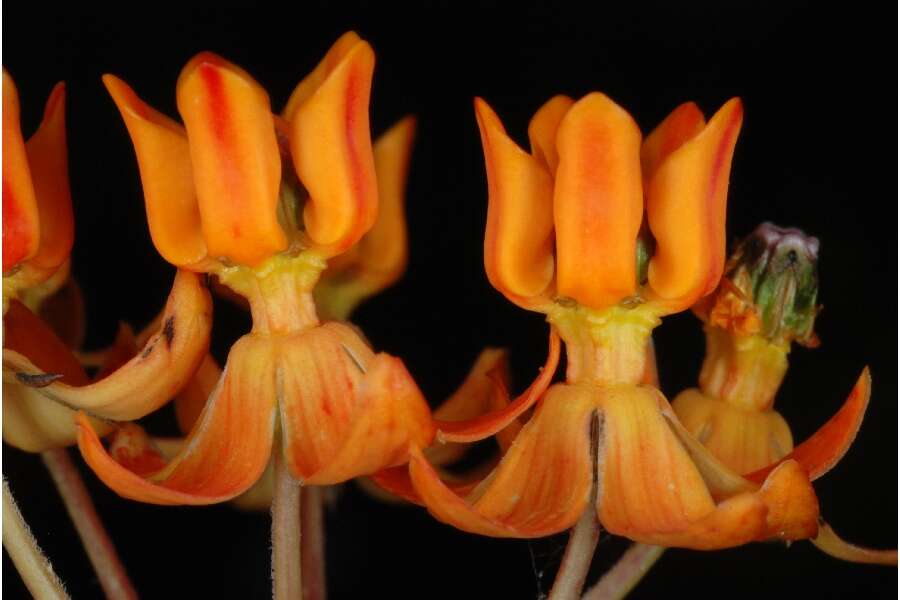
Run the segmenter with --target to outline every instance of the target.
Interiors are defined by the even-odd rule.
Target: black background
[[[453,2],[415,8],[346,3],[261,9],[245,2],[239,10],[129,3],[104,12],[32,2],[5,3],[2,60],[19,85],[26,133],[35,128],[46,96],[57,79],[68,82],[69,149],[76,227],[73,271],[86,293],[92,347],[110,342],[119,319],[141,326],[162,306],[174,273],[150,244],[134,155],[121,120],[99,79],[107,71],[123,77],[150,104],[175,117],[174,84],[181,67],[197,51],[211,49],[247,69],[266,87],[276,108],[342,32],[353,28],[373,44],[378,58],[371,116],[376,135],[408,112],[420,117],[408,195],[412,258],[403,282],[359,309],[354,319],[378,348],[402,356],[433,404],[451,392],[483,345],[510,346],[519,387],[543,361],[547,341],[541,316],[515,308],[489,286],[481,263],[487,187],[471,101],[475,94],[488,100],[521,143],[530,114],[553,94],[602,90],[631,112],[646,132],[682,101],[695,100],[708,115],[736,94],[745,100],[745,122],[735,155],[729,205],[729,238],[743,235],[763,220],[799,227],[821,238],[821,349],[796,351],[777,405],[802,440],[838,408],[864,365],[871,364],[874,381],[872,404],[856,443],[840,464],[816,484],[825,518],[848,539],[881,547],[897,545],[897,332],[896,125],[896,7],[885,3],[795,3],[626,4],[468,5]],[[328,581],[332,597],[468,598],[473,597],[531,598],[548,588],[565,544],[565,536],[531,542],[487,539],[464,534],[436,522],[420,509],[381,505],[350,485],[344,486],[328,519]],[[122,501],[87,474],[94,497],[137,587],[145,598],[262,598],[270,594],[268,516],[238,513],[227,505],[204,508],[164,508]],[[635,599],[674,594],[695,597],[896,597],[896,569],[846,564],[820,554],[808,543],[762,544],[715,553],[670,551],[637,589]],[[39,459],[4,447],[4,471],[42,545],[76,599],[102,594]],[[695,384],[704,346],[696,318],[684,313],[667,319],[656,335],[664,391],[670,395]],[[217,302],[213,344],[218,359],[248,326],[248,318],[226,304]],[[594,577],[625,548],[623,540],[603,536],[595,560]],[[3,592],[9,599],[26,593],[5,556]],[[153,420],[163,430],[174,422],[168,413]]]

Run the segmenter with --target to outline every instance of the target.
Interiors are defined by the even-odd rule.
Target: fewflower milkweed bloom
[[[459,423],[438,422],[439,440],[471,441],[495,434],[533,405],[536,409],[492,474],[462,496],[444,484],[422,455],[414,451],[408,472],[416,495],[438,519],[470,532],[503,537],[538,537],[570,528],[590,504],[607,531],[652,544],[703,549],[726,547],[769,538],[795,539],[815,536],[819,505],[805,473],[795,460],[782,463],[760,485],[739,476],[720,464],[680,426],[665,398],[655,387],[641,384],[649,370],[647,349],[650,333],[663,315],[681,311],[715,289],[724,265],[724,218],[731,157],[743,117],[740,100],[730,100],[707,122],[694,104],[680,106],[644,140],[630,116],[603,94],[592,93],[577,102],[559,95],[540,108],[528,127],[533,152],[524,152],[508,137],[495,113],[480,99],[475,102],[488,173],[489,201],[484,262],[491,284],[520,306],[547,314],[551,327],[551,354],[543,373],[524,394],[503,410]],[[557,331],[567,345],[566,383],[549,386],[558,353]]]
[[[104,482],[124,497],[161,504],[203,504],[224,501],[246,491],[263,473],[276,442],[292,475],[306,484],[333,484],[407,460],[409,445],[428,446],[434,434],[427,405],[399,359],[373,352],[353,328],[338,322],[319,323],[311,290],[330,259],[348,250],[373,226],[379,206],[367,108],[375,57],[370,45],[351,32],[340,38],[317,67],[297,86],[280,115],[272,115],[268,95],[246,72],[211,53],[200,53],[185,66],[177,83],[177,102],[184,126],[150,108],[120,79],[108,75],[103,78],[128,128],[138,159],[152,240],[162,256],[187,276],[207,272],[249,301],[254,328],[231,348],[223,373],[179,453],[168,463],[143,435],[118,435],[108,454],[85,415],[79,415],[79,446],[86,460]],[[41,391],[53,394],[52,384]]]

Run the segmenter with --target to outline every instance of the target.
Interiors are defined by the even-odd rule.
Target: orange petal
[[[287,447],[285,453],[289,467],[298,479],[304,482],[326,467],[338,452],[352,427],[364,375],[374,355],[372,351],[349,326],[340,323],[333,322],[312,328],[284,339],[280,351],[281,370],[283,374],[280,405],[283,440]]]
[[[559,295],[573,298],[587,307],[599,310],[615,304],[636,292],[636,240],[643,216],[640,157],[641,132],[628,113],[602,94],[593,92],[580,100],[568,111],[560,124],[557,139],[559,162],[553,199],[556,234],[557,289]]]
[[[871,387],[871,377],[867,366],[863,371],[841,409],[814,434],[782,459],[797,461],[808,474],[811,481],[815,481],[834,467],[846,453],[855,438],[863,420],[869,402]],[[752,481],[759,482],[766,478],[773,469],[777,467],[777,463],[745,476]]]
[[[550,343],[547,360],[539,375],[527,390],[514,401],[495,411],[470,419],[459,421],[434,420],[438,430],[437,439],[442,442],[474,442],[497,434],[535,404],[549,386],[558,365],[560,346],[559,336],[555,330],[551,328]]]
[[[66,144],[65,85],[59,82],[53,89],[47,101],[43,119],[37,131],[28,141],[25,146],[33,181],[40,222],[40,243],[38,251],[29,262],[42,269],[55,270],[68,259],[74,236],[74,221],[69,186]]]
[[[287,239],[278,221],[276,212],[281,181],[281,160],[268,96],[249,74],[212,53],[205,52],[194,57],[183,69],[177,84],[177,103],[186,127],[203,232],[210,256],[227,258],[237,263],[254,266],[269,256],[286,248]]]
[[[657,391],[648,387],[620,386],[604,390],[602,402],[603,416],[600,454],[602,458],[601,479],[598,483],[598,517],[609,531],[644,543],[656,543],[654,535],[681,532],[715,511],[715,505],[700,474],[676,437],[672,434],[658,408]]]
[[[3,172],[2,211],[3,231],[2,236],[3,272],[7,273],[14,266],[31,257],[37,252],[40,238],[39,213],[20,125],[18,93],[14,83],[8,72],[4,68],[2,86],[2,108],[3,134],[2,138],[3,158]]]
[[[227,500],[243,492],[259,479],[268,464],[272,448],[276,413],[276,364],[272,340],[248,334],[232,347],[223,377],[200,418],[175,458],[161,469],[160,460],[152,461],[152,452],[145,447],[150,441],[134,438],[137,448],[126,452],[121,443],[111,448],[113,455],[105,450],[96,434],[81,412],[78,417],[79,447],[86,461],[102,481],[124,498],[157,504],[209,504]],[[129,457],[124,462],[139,472],[134,472],[115,459]]]
[[[360,478],[355,481],[360,484],[363,491],[378,500],[386,502],[395,502],[402,500],[418,505],[425,506],[424,502],[417,492],[410,476],[408,465],[402,465],[382,470],[366,478]],[[498,460],[491,460],[477,465],[462,472],[452,472],[448,470],[439,468],[437,472],[440,479],[456,496],[466,496],[473,492],[482,482],[497,466]],[[427,455],[423,455],[428,462]]]
[[[309,97],[313,95],[316,91],[351,51],[362,41],[357,33],[350,31],[343,34],[332,46],[321,61],[294,89],[282,112],[282,117],[288,121],[292,119],[294,113]]]
[[[353,416],[352,424],[338,451],[325,466],[305,482],[316,485],[336,484],[358,476],[371,474],[385,468],[407,462],[410,448],[425,447],[431,443],[434,432],[427,403],[401,361],[381,352],[369,362],[361,387]],[[293,439],[286,439],[285,453],[296,452]]]
[[[730,547],[769,537],[767,517],[768,509],[764,497],[755,493],[752,484],[736,491],[716,505],[703,474],[670,429],[660,409],[666,401],[657,390],[647,387],[623,387],[609,388],[603,393],[600,460],[601,479],[598,485],[598,515],[601,522],[609,531],[643,543],[699,549],[712,549]]]
[[[595,396],[570,386],[556,385],[549,390],[546,397],[495,470],[466,498],[459,497],[446,485],[417,449],[411,454],[410,473],[416,490],[432,514],[442,521],[469,532],[498,537],[539,537],[559,532],[572,526],[582,514],[589,499],[593,481],[590,432],[596,401]]]
[[[641,155],[642,171],[645,182],[650,180],[663,160],[685,143],[699,134],[706,125],[704,115],[694,102],[687,102],[677,107],[644,139],[641,149]]]
[[[400,121],[375,141],[374,156],[379,201],[377,218],[373,226],[351,250],[332,259],[315,288],[316,304],[333,320],[346,320],[359,303],[385,289],[397,281],[405,270],[408,257],[407,227],[404,208],[406,182],[416,124],[415,118],[410,116]]]
[[[174,402],[176,419],[180,429],[184,433],[189,432],[200,416],[202,411],[220,378],[222,370],[210,354],[206,354],[189,382],[176,397]]]
[[[736,473],[748,473],[773,463],[785,457],[793,447],[792,435],[786,422],[780,414],[772,410],[752,411],[706,395],[696,389],[682,391],[673,401],[672,406],[682,424],[696,438],[718,459]]]
[[[529,123],[528,132],[531,147],[532,155],[541,162],[545,168],[551,175],[555,176],[559,161],[556,140],[560,123],[565,115],[574,103],[570,97],[558,94],[545,103],[535,114]]]
[[[6,443],[29,452],[38,452],[75,443],[74,411],[41,395],[38,390],[13,379],[3,383],[3,438]],[[64,342],[57,337],[50,328],[18,301],[12,300],[4,319],[4,347],[28,357],[43,371],[60,375],[63,382],[74,385],[88,384],[88,379],[77,360]],[[95,426],[107,431],[108,427],[96,421]]]
[[[720,109],[701,133],[664,158],[649,181],[647,192],[648,223],[657,243],[656,252],[650,262],[648,274],[650,287],[656,299],[664,303],[671,312],[681,311],[715,289],[723,271],[725,256],[725,219],[728,183],[733,152],[742,121],[743,109],[739,99],[732,99]]]
[[[488,212],[484,246],[485,268],[491,284],[512,301],[526,308],[542,302],[541,296],[551,284],[554,272],[552,202],[553,183],[550,175],[540,162],[525,152],[508,137],[498,117],[486,102],[476,97],[475,107],[485,158],[488,186]]]
[[[759,494],[768,509],[766,538],[775,538],[785,540],[809,539],[816,536],[818,531],[819,505],[815,492],[806,473],[796,461],[788,460],[776,467],[763,484]]]
[[[460,387],[433,412],[434,418],[439,421],[458,421],[474,418],[495,409],[503,409],[507,403],[508,395],[505,390],[509,387],[510,377],[507,351],[503,349],[487,348],[482,351]],[[431,464],[441,466],[450,464],[461,458],[468,449],[467,445],[454,443],[439,443],[425,450],[425,455]],[[497,407],[493,398],[498,396],[502,396]]]
[[[324,254],[331,256],[347,250],[374,224],[378,209],[378,192],[369,124],[369,100],[375,57],[369,44],[360,40],[350,47],[319,82],[314,91],[304,98],[298,99],[289,116],[291,154],[297,175],[311,197],[304,207],[304,221],[308,235]]]
[[[74,386],[58,381],[40,387],[39,391],[45,396],[70,407],[86,410],[97,416],[119,420],[128,420],[142,417],[168,401],[186,384],[207,351],[211,324],[211,300],[199,277],[191,272],[179,270],[176,276],[159,330],[147,343],[139,354],[106,378],[88,385]],[[5,371],[10,369],[20,380],[42,375],[40,371],[25,355],[5,349],[3,359]]]
[[[772,471],[759,489],[756,484],[736,474],[716,459],[703,445],[687,432],[663,397],[658,395],[658,405],[661,413],[666,419],[671,429],[691,458],[704,480],[714,499],[725,499],[745,496],[748,491],[765,506],[767,511],[764,529],[756,539],[778,538],[788,540],[807,538],[816,535],[816,524],[819,515],[817,498],[805,471],[796,461],[787,461],[780,467]]]
[[[818,535],[810,541],[821,551],[833,557],[850,562],[897,566],[897,550],[877,550],[855,545],[841,539],[827,523],[821,520],[819,524]]]
[[[111,75],[103,75],[103,81],[124,120],[133,144],[137,158],[144,192],[148,224],[153,242],[160,254],[169,262],[178,266],[187,266],[202,260],[206,255],[206,243],[202,235],[200,212],[197,201],[188,139],[182,126],[145,104],[126,83]]]

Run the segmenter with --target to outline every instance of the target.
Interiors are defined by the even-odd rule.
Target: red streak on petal
[[[2,191],[2,208],[3,230],[2,236],[3,272],[8,271],[26,257],[30,233],[27,226],[25,215],[16,199],[8,182],[4,180]]]
[[[240,189],[240,170],[236,164],[232,148],[234,141],[233,132],[230,128],[229,109],[221,74],[217,66],[211,62],[206,62],[199,66],[199,72],[207,90],[207,99],[210,117],[210,123],[213,134],[221,146],[218,150],[217,157],[220,162],[222,176],[228,180],[228,187],[235,190]],[[242,230],[239,222],[235,220],[232,224],[232,234],[235,240],[242,239]]]
[[[200,75],[203,80],[208,92],[208,102],[210,110],[212,128],[215,135],[221,143],[225,143],[228,134],[227,127],[227,107],[224,95],[223,85],[220,73],[216,67],[208,63],[204,63],[199,68]]]
[[[363,208],[362,203],[365,191],[362,176],[362,169],[360,165],[359,152],[354,135],[357,124],[357,106],[361,100],[360,84],[358,71],[354,69],[347,81],[346,100],[346,114],[345,112],[348,157],[353,179],[352,185],[355,192],[354,196],[357,206],[357,219]]]
[[[719,186],[723,176],[727,177],[730,173],[724,167],[729,149],[733,147],[738,130],[743,114],[743,108],[739,106],[732,114],[725,131],[716,150],[707,198],[707,214],[712,215],[716,209],[716,191]],[[703,295],[710,293],[718,284],[724,264],[724,248],[718,246],[711,248],[708,280],[703,288]],[[708,218],[708,239],[713,240],[718,239],[717,232],[718,225]]]

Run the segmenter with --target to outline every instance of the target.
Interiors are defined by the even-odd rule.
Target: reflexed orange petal
[[[819,505],[815,492],[806,473],[796,461],[788,460],[776,467],[763,484],[759,494],[768,509],[767,520],[767,533],[765,537],[786,540],[808,539],[816,536],[818,531]]]
[[[714,503],[700,474],[666,424],[657,406],[656,390],[645,387],[621,386],[604,389],[602,405],[602,478],[599,482],[598,513],[601,521],[609,531],[640,541],[647,535],[680,531],[714,511]]]
[[[308,483],[317,485],[336,484],[358,476],[372,474],[386,467],[395,466],[408,461],[410,447],[425,447],[431,443],[434,433],[428,405],[415,383],[399,359],[380,352],[371,359],[363,379],[353,417],[352,425],[339,450],[324,467],[308,479]],[[293,440],[286,440],[286,452],[293,450]]]
[[[375,58],[372,48],[365,41],[357,41],[321,80],[315,91],[298,103],[289,115],[291,154],[297,175],[311,197],[304,207],[305,230],[313,242],[328,256],[341,253],[358,241],[374,224],[378,209],[378,192],[369,124],[369,98]]]
[[[346,320],[359,303],[388,287],[401,277],[406,267],[408,256],[407,227],[405,215],[405,189],[416,124],[415,118],[410,116],[400,121],[377,139],[373,148],[379,200],[377,217],[374,225],[349,251],[333,258],[315,288],[317,306],[335,320]]]
[[[402,500],[418,505],[425,506],[424,502],[415,489],[410,476],[408,465],[403,465],[381,470],[367,478],[360,478],[355,480],[367,494],[383,502],[396,502]],[[467,496],[484,480],[497,465],[498,460],[493,460],[478,465],[461,473],[451,472],[445,469],[437,469],[438,475],[445,485],[457,496]]]
[[[413,452],[410,464],[410,474],[416,490],[432,514],[442,521],[469,532],[499,537],[539,537],[559,532],[572,526],[582,514],[589,499],[593,480],[590,433],[592,417],[596,408],[596,396],[572,386],[557,385],[551,388],[496,469],[465,499],[457,495],[441,481],[437,473],[418,450]]]
[[[267,94],[244,70],[207,51],[196,56],[183,69],[177,84],[177,103],[186,127],[203,232],[211,257],[226,257],[238,263],[254,266],[287,246],[287,239],[278,221],[276,211],[281,181],[281,159],[275,133],[275,125]]]
[[[604,309],[636,293],[636,240],[643,216],[640,157],[641,132],[627,113],[603,94],[592,93],[575,103],[562,120],[557,135],[559,158],[553,201],[556,236],[557,289],[559,295],[573,298],[583,305],[595,309]]]
[[[2,140],[3,170],[2,211],[3,231],[2,235],[3,273],[25,260],[37,253],[40,237],[39,213],[20,125],[18,93],[14,83],[8,72],[4,68],[2,86],[2,111],[3,133]]]
[[[551,175],[555,176],[559,160],[556,141],[558,128],[563,118],[574,103],[570,97],[558,94],[545,103],[535,114],[529,123],[528,132],[531,147],[532,155],[541,162],[545,168]]]
[[[116,454],[107,452],[82,413],[78,415],[79,447],[87,463],[104,482],[122,497],[157,504],[209,504],[231,499],[249,488],[260,478],[268,463],[272,447],[276,414],[276,363],[272,340],[248,334],[232,347],[223,377],[203,413],[176,457],[163,468],[148,473],[148,467],[157,467],[143,445],[150,442],[135,437],[135,443],[142,444],[129,453],[120,444],[111,448]],[[116,456],[129,458],[123,462],[138,469],[140,473],[133,472],[115,460]]]
[[[201,414],[221,375],[222,370],[210,354],[206,354],[196,371],[188,383],[177,396],[174,402],[176,419],[183,434],[189,432]]]
[[[700,133],[705,125],[705,119],[703,114],[694,102],[687,102],[677,107],[644,139],[641,150],[642,173],[645,181],[650,179],[662,161],[688,141]]]
[[[695,389],[682,391],[673,401],[672,406],[682,424],[696,438],[718,459],[736,473],[749,473],[780,460],[792,450],[793,442],[789,427],[781,415],[773,410],[753,411],[734,406],[725,401],[710,397]]]
[[[154,244],[164,259],[177,266],[187,266],[202,260],[206,255],[206,245],[201,227],[200,211],[194,186],[191,158],[187,137],[182,126],[145,104],[126,83],[111,75],[104,75],[103,82],[120,112],[130,135],[137,157],[144,193],[149,229]]]
[[[435,424],[438,430],[437,439],[442,442],[474,442],[494,435],[504,429],[538,401],[550,384],[558,364],[560,348],[560,341],[557,332],[551,328],[550,343],[547,360],[539,375],[527,390],[514,401],[495,411],[470,419],[458,421],[435,420]]]
[[[740,497],[748,492],[763,503],[767,510],[765,527],[756,540],[776,538],[788,540],[807,538],[816,535],[816,523],[819,515],[818,502],[808,476],[803,468],[795,461],[784,462],[763,481],[761,487],[731,471],[717,459],[684,428],[664,398],[659,394],[658,404],[660,411],[698,469],[714,499],[718,500]]]
[[[191,272],[179,270],[177,274],[168,300],[160,328],[148,341],[140,353],[106,378],[88,385],[74,386],[59,382],[54,382],[39,388],[40,394],[71,407],[86,410],[97,416],[119,420],[126,420],[139,418],[158,408],[173,397],[187,382],[207,351],[211,325],[211,300],[199,277]],[[27,378],[41,371],[24,355],[5,349],[3,359],[5,369]]]
[[[658,300],[666,304],[671,312],[679,312],[716,288],[723,269],[725,257],[725,219],[728,183],[733,152],[742,121],[743,109],[739,99],[731,99],[716,113],[701,133],[664,158],[650,179],[647,191],[648,222],[656,241],[656,252],[650,262],[648,274],[650,287]]]
[[[340,450],[353,425],[364,375],[374,355],[372,351],[351,328],[343,324],[334,322],[312,328],[283,339],[280,348],[282,381],[280,406],[283,441],[288,446],[285,451],[288,465],[295,476],[304,482],[326,467]]]
[[[37,252],[29,263],[44,269],[56,269],[68,259],[74,236],[74,221],[69,186],[66,141],[65,98],[65,85],[58,82],[47,101],[43,119],[37,131],[28,141],[25,147],[32,176],[40,223],[40,244]]]
[[[818,535],[811,541],[819,550],[837,559],[858,563],[889,565],[897,566],[897,550],[879,550],[858,546],[845,541],[839,537],[827,523],[820,521]]]
[[[73,444],[76,438],[74,422],[75,412],[68,408],[41,395],[39,391],[12,379],[3,383],[3,438],[6,443],[29,452],[38,452],[53,448],[58,448]],[[43,371],[61,375],[61,381],[74,385],[88,384],[88,379],[77,360],[65,344],[54,334],[50,328],[18,301],[12,300],[4,319],[4,347],[27,356]],[[104,433],[109,429],[102,422],[94,422],[95,427],[102,428]]]
[[[357,46],[362,40],[356,32],[350,31],[343,34],[332,46],[320,62],[294,89],[281,114],[287,121],[291,120],[295,111],[304,102],[316,91],[345,58],[347,54]]]
[[[475,109],[484,151],[488,185],[488,211],[484,247],[485,267],[488,278],[494,287],[520,306],[528,308],[541,299],[532,300],[544,293],[551,284],[554,272],[552,202],[553,184],[551,176],[538,160],[525,152],[508,137],[497,115],[482,99],[476,98]]]
[[[871,377],[867,366],[863,371],[841,409],[815,433],[782,459],[797,461],[808,474],[812,482],[826,473],[837,464],[847,451],[855,438],[863,420],[869,402],[871,387]],[[777,465],[777,463],[745,476],[750,480],[759,482],[766,478]]]
[[[510,378],[507,350],[487,347],[481,353],[460,387],[434,411],[433,416],[438,421],[458,421],[475,418],[494,409],[503,409],[507,403]],[[451,443],[437,443],[425,450],[424,454],[431,464],[440,466],[447,465],[461,458],[469,448],[465,444]],[[495,406],[494,397],[501,395],[500,406]]]
[[[716,505],[699,470],[668,426],[659,406],[664,400],[658,391],[648,387],[624,387],[608,388],[603,392],[602,411],[598,513],[600,521],[609,531],[643,543],[703,549],[731,547],[767,537],[767,507],[761,496],[751,493],[753,485]]]

